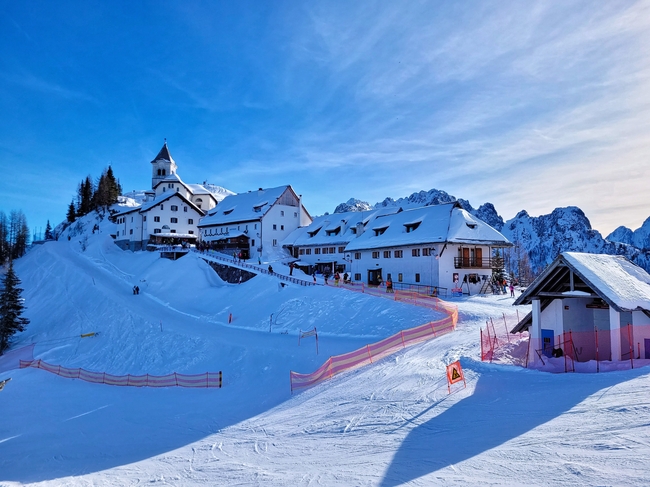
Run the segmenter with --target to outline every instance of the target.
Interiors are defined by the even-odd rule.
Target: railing
[[[221,262],[227,265],[249,269],[250,269],[257,273],[271,275],[281,280],[304,286],[312,286],[317,284],[312,280],[305,280],[294,277],[276,273],[269,272],[267,268],[260,264],[250,264],[239,260],[235,260],[231,257],[220,255],[213,251],[202,251],[192,248],[191,251],[198,254],[203,258],[208,258],[218,262]]]
[[[415,284],[402,283],[398,282],[393,282],[393,288],[396,290],[407,291],[411,291],[423,295],[437,297],[447,297],[448,289],[445,287],[425,285]]]
[[[454,257],[454,266],[456,269],[469,268],[492,269],[493,264],[497,264],[496,259],[486,258],[478,259],[480,258],[460,257]]]

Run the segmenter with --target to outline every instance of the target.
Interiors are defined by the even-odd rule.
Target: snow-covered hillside
[[[439,317],[432,311],[389,300],[330,287],[279,286],[277,279],[262,274],[240,285],[225,284],[199,256],[193,253],[176,261],[163,260],[153,253],[120,251],[111,241],[106,221],[99,222],[100,232],[87,232],[96,223],[89,217],[70,235],[34,248],[14,265],[22,282],[31,325],[15,339],[14,348],[35,343],[35,357],[54,364],[116,374],[224,371],[224,389],[153,389],[92,384],[33,369],[0,371],[0,379],[13,378],[0,395],[0,485],[86,486],[91,485],[278,485],[376,486],[425,485],[640,485],[645,481],[650,445],[644,439],[650,432],[649,369],[600,374],[551,374],[480,362],[479,329],[488,318],[514,312],[511,297],[495,296],[456,299],[461,317],[456,331],[291,396],[288,371],[312,372],[331,355],[351,351],[395,332]],[[468,384],[448,396],[444,365],[460,358]],[[312,340],[298,344],[297,332],[315,326],[319,332],[319,356]],[[80,334],[99,331],[95,338],[80,338]],[[140,285],[141,295],[131,294],[135,284]]]

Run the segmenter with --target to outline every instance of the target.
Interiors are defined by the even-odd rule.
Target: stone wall
[[[241,282],[245,282],[252,278],[256,276],[256,274],[249,271],[221,264],[203,259],[207,263],[211,266],[220,277],[224,281],[230,283],[236,284],[240,282],[240,276],[241,278]]]

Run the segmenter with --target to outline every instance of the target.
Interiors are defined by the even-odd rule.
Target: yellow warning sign
[[[446,367],[447,371],[448,387],[453,384],[462,380],[464,383],[465,381],[461,365],[459,361],[450,364]]]

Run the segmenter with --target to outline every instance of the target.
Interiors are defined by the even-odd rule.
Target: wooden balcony
[[[478,258],[460,257],[454,257],[454,267],[457,269],[493,269],[493,264],[497,263],[495,259],[488,258],[484,258],[480,259]]]

